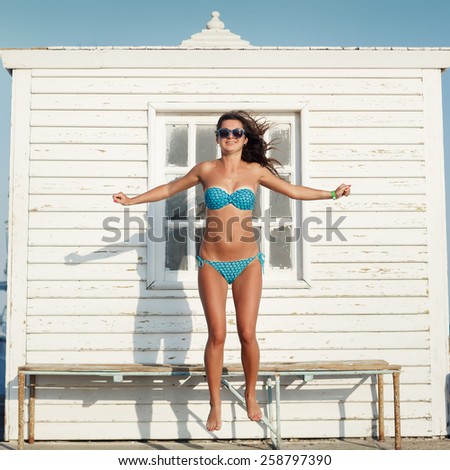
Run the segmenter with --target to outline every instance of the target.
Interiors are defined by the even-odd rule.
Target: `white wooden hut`
[[[25,363],[202,363],[206,328],[196,287],[195,255],[204,211],[200,188],[148,208],[152,229],[144,205],[125,209],[112,203],[112,194],[120,189],[132,195],[182,174],[196,162],[215,157],[213,126],[221,112],[236,108],[253,110],[276,123],[270,137],[278,137],[284,176],[294,182],[333,190],[341,182],[352,183],[353,195],[345,200],[296,203],[261,189],[255,222],[267,260],[258,331],[262,361],[383,359],[401,365],[402,436],[441,436],[447,434],[448,321],[441,72],[450,66],[450,48],[337,48],[255,47],[227,30],[215,14],[208,27],[176,47],[58,47],[0,51],[4,65],[13,78],[9,231],[6,439],[17,439],[17,367]],[[203,425],[208,412],[208,392],[203,380],[136,378],[120,385],[106,379],[40,377],[36,415],[37,439],[167,439],[212,438]],[[359,379],[335,380],[327,379],[306,383],[296,379],[283,384],[283,436],[304,438],[366,436],[372,434],[375,395],[372,382]],[[249,421],[235,399],[224,391],[224,424],[218,438],[259,438],[268,435],[264,427]],[[225,362],[239,362],[239,348],[230,298]],[[394,435],[391,405],[387,404],[387,435]],[[393,400],[390,387],[386,387],[387,401]],[[159,222],[169,215],[166,228]]]

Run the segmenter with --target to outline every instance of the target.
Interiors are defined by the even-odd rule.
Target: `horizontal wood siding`
[[[146,291],[147,256],[144,233],[145,207],[129,207],[128,217],[133,217],[128,236],[111,243],[103,224],[108,217],[120,217],[117,227],[124,227],[125,211],[112,203],[111,195],[119,189],[134,195],[147,189],[147,110],[149,102],[178,101],[183,102],[240,100],[251,109],[251,101],[308,102],[308,161],[305,182],[316,187],[333,188],[342,182],[352,183],[353,197],[337,201],[304,203],[305,213],[325,220],[327,208],[332,207],[334,220],[346,216],[340,228],[347,241],[341,241],[322,225],[311,226],[311,236],[322,235],[322,240],[307,247],[310,289],[264,289],[258,332],[262,361],[365,359],[382,359],[402,364],[402,432],[404,436],[431,436],[431,398],[429,347],[428,265],[422,81],[421,71],[412,69],[219,69],[176,69],[34,70],[32,79],[29,218],[27,352],[28,362],[202,362],[207,329],[197,293]],[[195,378],[187,381],[134,379],[118,385],[106,379],[40,378],[36,435],[44,439],[70,439],[211,438],[203,423],[208,411],[208,396],[205,381]],[[376,389],[370,381],[324,379],[306,384],[299,380],[285,381],[282,394],[283,436],[288,437],[348,437],[372,435],[376,430],[375,411]],[[245,412],[224,392],[224,425],[217,437],[267,437],[267,431],[246,419]],[[231,298],[226,314],[229,328],[225,358],[226,362],[239,362],[239,347]],[[386,396],[387,435],[394,435],[391,382],[387,377]],[[261,390],[260,399],[266,411],[266,399]]]

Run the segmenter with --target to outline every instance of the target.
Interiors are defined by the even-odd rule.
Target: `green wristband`
[[[338,199],[337,198],[336,193],[333,189],[333,191],[331,191],[331,198],[334,200]]]

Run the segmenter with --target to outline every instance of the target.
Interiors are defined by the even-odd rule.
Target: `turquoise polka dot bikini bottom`
[[[244,259],[232,261],[209,261],[197,256],[198,264],[200,268],[206,263],[210,265],[218,271],[224,278],[228,284],[232,284],[236,279],[253,260],[257,257],[261,265],[264,270],[264,254],[260,252],[257,255]]]

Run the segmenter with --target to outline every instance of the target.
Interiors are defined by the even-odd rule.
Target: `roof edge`
[[[109,68],[159,68],[164,67],[169,69],[184,68],[261,68],[262,64],[267,68],[413,68],[446,69],[450,67],[450,48],[410,48],[308,47],[257,47],[233,48],[137,47],[62,47],[23,49],[0,49],[0,54],[5,68],[10,70],[19,69],[48,68],[58,69]],[[228,61],[232,53],[233,61]]]

